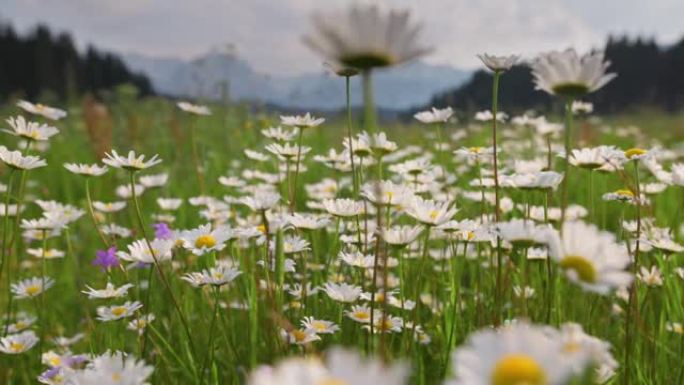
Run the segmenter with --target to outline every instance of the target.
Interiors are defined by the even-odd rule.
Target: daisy
[[[450,208],[451,204],[449,201],[439,202],[432,200],[427,200],[415,195],[406,208],[407,214],[422,223],[428,226],[438,226],[450,220],[455,215],[458,210],[454,207]]]
[[[131,230],[113,223],[108,223],[110,224],[105,225],[101,228],[102,232],[106,235],[115,236],[121,238],[127,238],[131,236]]]
[[[373,327],[374,325],[373,331],[376,333],[400,333],[404,325],[403,319],[399,317],[386,314],[384,316],[381,314],[379,314],[374,317]],[[362,327],[370,331],[370,325],[366,325]]]
[[[242,152],[244,152],[245,156],[249,159],[261,162],[265,162],[269,160],[270,158],[269,156],[260,152],[247,149],[246,149]]]
[[[20,100],[17,104],[17,106],[30,113],[37,115],[39,115],[52,120],[58,120],[63,118],[67,115],[66,111],[52,107],[37,103],[36,105],[32,103],[24,100]]]
[[[414,242],[422,232],[423,228],[420,226],[413,226],[403,225],[401,226],[395,226],[388,228],[382,228],[379,233],[381,237],[387,244],[398,247],[402,247],[410,244]]]
[[[576,221],[564,224],[560,238],[557,233],[549,237],[550,256],[556,260],[565,272],[567,277],[587,290],[606,295],[610,290],[628,286],[633,280],[632,275],[625,270],[630,263],[630,257],[625,246],[617,243],[613,234],[599,230],[596,226],[582,222]]]
[[[330,223],[330,219],[327,217],[318,215],[302,214],[295,213],[287,216],[286,219],[291,225],[298,229],[313,230],[320,229],[326,227]]]
[[[177,107],[184,111],[197,115],[211,115],[211,111],[207,106],[201,105],[196,105],[188,102],[182,101],[177,103]]]
[[[518,62],[520,56],[516,55],[510,55],[504,56],[490,55],[486,53],[481,54],[476,55],[483,63],[487,68],[494,72],[503,72],[507,71]]]
[[[206,224],[194,229],[184,231],[180,233],[179,238],[184,248],[199,256],[209,252],[222,250],[225,246],[225,242],[233,236],[227,227],[218,227],[212,230],[211,225],[210,224]]]
[[[594,107],[592,103],[590,102],[585,102],[578,100],[576,100],[572,102],[571,109],[574,114],[591,114],[593,111]]]
[[[359,298],[362,292],[362,288],[358,286],[352,285],[345,283],[339,283],[327,282],[322,289],[332,299],[339,302],[348,302],[346,303],[355,302]]]
[[[19,116],[16,118],[9,117],[6,121],[12,129],[11,130],[5,129],[1,130],[11,135],[25,138],[29,140],[44,141],[49,140],[49,138],[59,133],[57,128],[35,122],[27,122],[23,116]]]
[[[339,255],[339,260],[350,266],[355,267],[366,269],[373,267],[375,259],[373,255],[366,255],[359,251],[350,252],[346,252],[342,251]]]
[[[458,385],[516,385],[520,384],[539,385],[563,385],[573,375],[575,366],[586,363],[588,357],[582,356],[569,359],[563,354],[563,344],[560,338],[548,335],[543,328],[521,322],[502,327],[498,330],[487,330],[479,331],[470,336],[466,344],[456,349],[451,358],[456,378],[449,384]]]
[[[311,113],[306,113],[306,115],[290,116],[280,116],[281,124],[285,126],[289,126],[296,127],[302,129],[309,128],[313,128],[318,126],[326,120],[323,118],[316,118],[309,114]]]
[[[222,286],[231,282],[242,273],[240,271],[232,266],[218,265],[220,266],[213,267],[207,270],[206,269],[200,272],[189,273],[180,278],[188,282],[195,287],[200,287],[205,285]]]
[[[508,222],[502,222],[494,224],[494,229],[502,239],[517,247],[525,248],[546,243],[551,235],[552,231],[550,227],[543,225],[538,225],[532,221],[517,219],[515,219]]]
[[[311,147],[303,146],[299,146],[294,144],[286,143],[282,144],[278,143],[272,143],[264,147],[266,150],[274,154],[279,156],[288,161],[289,161],[298,156],[303,156],[311,151]]]
[[[555,190],[559,186],[563,179],[563,174],[552,171],[542,171],[540,172],[519,174],[505,175],[501,176],[500,183],[502,187],[516,188],[526,190]]]
[[[161,163],[162,159],[158,159],[158,155],[155,155],[151,158],[145,161],[145,155],[138,155],[133,151],[131,150],[126,157],[119,155],[116,150],[112,150],[111,153],[105,153],[106,157],[102,159],[102,162],[112,167],[125,169],[131,171],[138,171],[149,168],[157,164]]]
[[[476,113],[474,119],[478,121],[483,122],[491,121],[495,118],[492,112],[488,110],[483,110],[485,111],[480,111]],[[505,122],[508,117],[508,116],[505,112],[499,111],[497,113],[497,121],[502,123]]]
[[[388,140],[386,133],[383,132],[372,134],[365,132],[358,134],[359,142],[365,143],[366,147],[370,148],[374,155],[379,158],[384,156],[397,150],[398,148],[396,143]],[[363,147],[365,145],[360,145]]]
[[[149,313],[134,319],[127,324],[126,328],[129,330],[136,331],[140,337],[142,336],[148,324],[155,320],[156,316],[152,313]]]
[[[11,284],[11,290],[17,299],[29,298],[33,298],[38,296],[53,286],[55,282],[52,278],[46,277],[45,278],[39,277],[34,277]]]
[[[566,323],[560,326],[560,330],[548,331],[552,336],[556,334],[563,344],[563,352],[569,359],[577,365],[574,369],[576,375],[581,376],[586,368],[582,365],[583,361],[582,357],[588,356],[595,368],[596,377],[597,383],[603,384],[609,380],[614,374],[619,365],[610,352],[611,347],[610,343],[585,333],[581,325],[574,323]]]
[[[684,163],[676,163],[678,164],[673,164],[671,169],[672,175],[672,183],[676,185],[684,187]]]
[[[8,325],[7,330],[8,333],[12,334],[24,331],[33,325],[38,318],[25,314],[27,313],[20,312],[17,314],[17,318],[15,322]]]
[[[302,328],[306,330],[311,330],[318,334],[333,334],[340,331],[340,327],[332,322],[331,321],[321,320],[316,319],[313,317],[304,317],[301,321]]]
[[[290,331],[283,330],[282,334],[285,340],[289,343],[299,345],[306,345],[314,341],[322,340],[317,334],[315,330],[311,329],[294,329]]]
[[[605,60],[603,51],[592,52],[580,57],[574,49],[569,49],[562,52],[554,51],[542,54],[531,63],[532,72],[536,89],[543,90],[550,94],[573,97],[580,97],[588,93],[593,92],[601,88],[618,75],[611,73],[605,73],[611,62]]]
[[[341,217],[351,217],[359,215],[364,212],[364,206],[362,202],[350,199],[342,198],[340,199],[326,199],[322,202],[325,209],[328,213],[334,216]]]
[[[615,168],[620,169],[622,168],[622,164],[626,159],[624,156],[623,152],[612,146],[598,146],[600,147],[577,149],[573,149],[568,160],[571,165],[592,170],[603,169],[611,170]]]
[[[119,198],[124,199],[132,199],[134,191],[137,197],[140,197],[144,193],[146,189],[144,185],[138,184],[134,184],[132,189],[130,184],[127,184],[118,186],[115,190],[115,193]]]
[[[142,185],[146,188],[150,188],[161,187],[167,183],[169,177],[167,173],[160,173],[162,174],[140,176],[139,180],[141,185]]]
[[[118,320],[122,318],[128,317],[132,315],[143,306],[140,302],[136,301],[132,302],[128,301],[121,305],[103,306],[97,307],[97,312],[98,316],[97,319],[104,322]]]
[[[16,334],[10,334],[5,337],[0,338],[0,352],[7,354],[20,354],[25,352],[35,346],[39,339],[33,331],[29,330]]]
[[[87,290],[81,293],[87,294],[89,299],[99,299],[118,298],[123,297],[127,295],[129,289],[133,287],[133,284],[125,284],[117,288],[111,282],[107,282],[105,289],[98,290],[86,285]]]
[[[429,51],[419,43],[418,39],[421,26],[410,23],[409,11],[391,10],[387,12],[382,11],[376,6],[369,6],[355,5],[344,11],[340,10],[327,13],[316,13],[313,18],[314,32],[304,37],[305,43],[328,60],[343,66],[365,70],[377,67],[383,67],[395,65],[421,56]]]
[[[404,185],[397,185],[390,181],[380,181],[382,182],[367,183],[362,188],[362,195],[371,202],[377,205],[388,206],[402,206],[411,200],[414,194],[409,187]]]
[[[652,287],[662,286],[663,284],[662,274],[658,268],[658,267],[654,265],[649,269],[643,266],[641,266],[639,271],[636,275],[637,278],[647,286]]]
[[[116,252],[116,256],[120,259],[131,262],[150,264],[167,261],[172,258],[172,250],[175,245],[175,241],[171,240],[154,239],[150,243],[153,254],[151,253],[150,248],[145,240],[137,240],[127,246],[129,252],[123,251]]]
[[[98,201],[94,201],[92,204],[94,209],[101,212],[108,213],[112,213],[117,212],[122,210],[126,207],[127,203],[124,201],[102,202]]]
[[[27,248],[26,251],[28,254],[38,258],[53,259],[62,258],[66,255],[63,251],[56,249],[29,248]]]
[[[128,356],[121,352],[108,352],[104,354],[93,358],[84,370],[76,372],[71,379],[75,384],[91,384],[112,385],[116,384],[135,385],[146,385],[148,379],[154,371],[153,367],[145,364],[145,362],[136,360],[134,356]]]
[[[311,250],[310,245],[308,241],[298,236],[294,235],[288,235],[283,238],[282,245],[283,252],[286,254],[294,254],[302,252]],[[274,242],[273,246],[275,246],[275,240],[272,241]]]
[[[293,140],[297,133],[293,130],[285,130],[280,126],[276,127],[270,127],[266,129],[261,130],[262,135],[263,135],[267,138],[272,139],[278,141],[285,142]]]
[[[666,330],[676,334],[683,335],[684,335],[684,325],[678,322],[666,322]]]
[[[454,154],[469,161],[483,162],[483,159],[485,159],[493,157],[494,151],[492,147],[464,147],[454,151]]]
[[[414,118],[419,121],[427,124],[447,122],[453,114],[453,108],[449,107],[442,109],[438,109],[432,106],[431,110],[419,112],[414,114]]]
[[[0,146],[0,160],[4,162],[8,166],[14,169],[19,170],[29,170],[37,168],[46,166],[47,165],[46,161],[35,156],[23,156],[20,151],[11,151],[4,146]]]
[[[101,166],[97,164],[88,165],[88,164],[65,163],[64,166],[67,170],[75,174],[87,176],[100,176],[106,173],[109,169],[105,166]]]

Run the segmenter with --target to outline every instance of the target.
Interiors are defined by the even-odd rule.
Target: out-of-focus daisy
[[[234,267],[220,265],[200,272],[194,272],[184,275],[181,279],[185,280],[195,287],[200,287],[205,285],[222,286],[231,282],[242,273]]]
[[[58,120],[63,118],[67,115],[66,111],[38,103],[34,104],[30,102],[24,100],[20,100],[17,104],[17,106],[30,113],[37,115],[39,115],[52,120]]]
[[[317,334],[315,330],[311,329],[294,329],[290,331],[283,330],[282,333],[283,338],[289,343],[297,345],[306,345],[314,341],[322,340]]]
[[[540,171],[542,172],[506,175],[502,175],[500,182],[501,186],[521,189],[534,190],[554,190],[559,186],[563,179],[563,174],[552,171]]]
[[[355,5],[345,10],[336,11],[325,13],[316,13],[313,18],[314,31],[305,37],[305,43],[328,60],[349,67],[363,69],[391,66],[413,59],[425,54],[428,50],[418,42],[420,26],[411,23],[409,11],[391,10],[387,12],[382,11],[376,6],[369,6]]]
[[[332,299],[339,302],[355,302],[360,296],[362,292],[362,288],[358,286],[352,285],[345,283],[341,283],[327,282],[322,289]]]
[[[442,202],[438,202],[433,200],[427,200],[416,196],[415,195],[406,208],[407,214],[423,224],[430,226],[437,226],[450,220],[455,215],[458,210],[451,206],[450,202],[446,201]]]
[[[60,132],[57,128],[43,124],[42,125],[36,122],[28,122],[22,115],[15,118],[10,117],[6,121],[12,129],[11,130],[5,129],[1,130],[11,135],[25,138],[31,141],[35,140],[38,141],[44,141],[48,140],[53,136]]]
[[[151,250],[150,248],[145,240],[137,240],[127,246],[129,252],[123,251],[119,251],[115,254],[118,258],[126,261],[139,263],[152,264],[156,262],[161,262],[170,260],[172,256],[172,250],[175,244],[175,240],[169,240],[155,239],[150,242]]]
[[[64,166],[67,170],[75,174],[87,176],[99,176],[105,174],[109,169],[105,166],[101,166],[97,164],[91,164],[93,165],[85,164],[69,163],[65,163]]]
[[[162,210],[170,211],[174,211],[178,209],[182,203],[183,201],[182,199],[168,198],[157,198],[157,203]]]
[[[139,335],[143,335],[146,327],[153,321],[154,321],[156,317],[153,313],[149,313],[138,317],[132,320],[127,324],[126,328],[129,330],[136,331]]]
[[[421,226],[413,226],[403,225],[401,226],[395,226],[381,229],[379,233],[383,240],[390,245],[398,247],[402,247],[410,244],[416,240],[418,236],[422,233],[423,229]]]
[[[663,284],[662,274],[658,267],[654,265],[650,269],[645,267],[646,266],[641,266],[639,271],[636,276],[642,282],[647,286],[652,287],[662,286]]]
[[[63,258],[66,254],[62,251],[57,249],[49,248],[51,249],[31,248],[27,248],[26,251],[28,254],[38,258],[52,259]]]
[[[539,385],[562,385],[572,376],[578,363],[586,365],[588,356],[569,358],[563,354],[563,344],[561,339],[550,336],[541,328],[521,322],[505,326],[498,330],[483,330],[471,335],[465,345],[457,348],[452,357],[453,366],[456,377],[451,384],[458,385],[516,385],[520,384]]]
[[[613,234],[599,230],[596,226],[578,221],[564,223],[560,236],[552,236],[549,243],[551,256],[557,261],[569,279],[577,283],[585,289],[602,294],[606,294],[611,290],[630,285],[633,279],[632,275],[625,270],[630,262],[626,247],[617,243]]]
[[[38,296],[53,286],[55,282],[52,278],[46,277],[33,277],[11,284],[11,290],[17,299],[38,297]]]
[[[29,330],[20,333],[7,335],[8,336],[0,338],[0,352],[7,354],[20,354],[25,352],[32,348],[40,340],[33,331]]]
[[[382,181],[380,182],[368,183],[363,186],[362,191],[362,195],[371,202],[377,205],[388,206],[402,206],[408,203],[413,196],[413,193],[409,187],[405,185],[399,185],[389,181]]]
[[[168,173],[160,173],[162,174],[148,175],[144,175],[139,178],[140,184],[147,188],[152,188],[164,186],[168,180]]]
[[[526,220],[515,219],[510,221],[497,223],[494,225],[494,229],[502,239],[510,243],[515,246],[523,248],[547,243],[552,232],[550,227],[542,225],[538,225],[534,222]]]
[[[293,130],[285,130],[280,126],[276,127],[270,127],[261,131],[262,135],[263,135],[267,138],[283,142],[290,141],[294,139],[297,133]]]
[[[301,322],[302,327],[306,330],[311,330],[318,334],[333,334],[340,330],[339,326],[330,321],[316,319],[313,317],[304,317]]]
[[[177,103],[178,108],[184,111],[197,115],[211,115],[211,111],[207,106],[203,105],[198,105],[183,101]]]
[[[574,114],[591,114],[593,111],[594,107],[592,103],[590,102],[585,102],[578,100],[574,100],[571,106],[571,109]]]
[[[117,288],[115,285],[108,281],[104,289],[98,290],[86,285],[87,290],[81,293],[87,294],[89,299],[93,299],[118,298],[123,297],[127,295],[128,291],[134,285],[130,284],[125,284]]]
[[[77,371],[71,379],[76,384],[94,384],[111,385],[115,384],[138,385],[144,385],[149,383],[147,381],[154,370],[153,366],[146,365],[144,361],[138,361],[134,356],[127,356],[120,352],[108,352],[102,355],[94,357],[88,365],[81,371]],[[109,378],[112,382],[106,382]]]
[[[556,336],[562,341],[563,347],[563,354],[567,355],[576,365],[574,369],[576,375],[581,376],[586,368],[584,364],[584,358],[588,356],[591,363],[595,368],[596,378],[599,383],[604,383],[614,375],[618,365],[610,351],[611,347],[610,343],[585,333],[581,325],[574,323],[564,323],[559,330],[548,331],[552,336]]]
[[[531,63],[532,73],[535,83],[536,89],[543,90],[550,94],[577,98],[601,88],[618,75],[606,72],[610,62],[604,60],[604,53],[600,51],[592,52],[580,57],[574,49],[568,49],[562,52],[554,51],[542,54]]]
[[[119,201],[105,202],[95,201],[92,203],[94,209],[101,212],[106,213],[112,213],[117,212],[123,210],[126,206],[128,204],[124,201]]]
[[[0,145],[0,160],[10,167],[17,170],[29,170],[37,168],[46,166],[47,165],[46,161],[36,156],[25,156],[19,151],[12,151],[3,146]]]
[[[667,321],[665,326],[667,331],[677,334],[682,335],[684,335],[684,325],[681,324],[683,323],[675,322],[671,322]]]
[[[140,302],[136,301],[132,302],[128,301],[121,305],[103,306],[97,307],[97,312],[98,316],[97,319],[104,322],[117,320],[123,318],[129,317],[132,315],[143,306]]]
[[[281,124],[285,126],[290,126],[300,128],[300,129],[317,127],[326,120],[323,118],[316,118],[309,113],[304,114],[306,115],[290,116],[280,116]]]
[[[322,202],[326,210],[326,211],[332,215],[339,217],[351,217],[362,214],[364,211],[364,206],[362,202],[357,201],[350,199],[342,198],[340,199],[326,199]]]
[[[491,121],[495,118],[492,112],[488,110],[483,110],[485,111],[480,111],[475,114],[474,119],[481,122],[486,122]],[[500,122],[505,122],[508,117],[508,116],[505,112],[499,111],[497,113],[497,121]]]
[[[494,72],[502,72],[507,71],[517,63],[519,59],[519,55],[502,55],[500,56],[484,53],[482,54],[478,54],[477,56],[483,63],[487,68]]]
[[[449,107],[442,109],[438,109],[433,106],[430,110],[419,112],[414,115],[414,118],[423,123],[429,124],[436,123],[442,123],[448,121],[453,114],[453,108]]]
[[[326,226],[330,223],[329,217],[295,213],[287,216],[286,219],[291,225],[298,229],[313,230],[324,228]]]
[[[132,149],[126,157],[119,155],[116,150],[112,150],[111,153],[106,153],[102,161],[105,164],[115,168],[125,169],[131,171],[138,171],[149,168],[157,164],[161,163],[162,160],[158,158],[158,155],[155,155],[151,158],[145,161],[145,155],[137,155]]]

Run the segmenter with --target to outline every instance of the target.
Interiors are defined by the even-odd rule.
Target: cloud
[[[175,56],[188,58],[202,54],[211,48],[229,43],[259,71],[277,74],[289,74],[320,69],[320,60],[301,43],[301,37],[308,29],[310,13],[317,9],[347,6],[352,1],[342,0],[194,0],[119,0],[113,1],[71,0],[6,0],[9,4],[4,7],[4,15],[22,30],[40,21],[73,33],[80,44],[93,43],[103,48],[126,52],[132,51],[157,56]],[[480,52],[534,54],[540,51],[574,46],[582,50],[601,45],[610,32],[653,35],[664,41],[672,41],[684,32],[676,16],[684,11],[684,3],[680,0],[603,0],[493,0],[483,1],[461,0],[385,0],[385,5],[412,9],[415,19],[424,23],[424,39],[436,49],[427,61],[469,68],[480,65],[474,55]]]

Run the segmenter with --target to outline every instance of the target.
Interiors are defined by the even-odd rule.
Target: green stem
[[[99,226],[96,219],[93,208],[89,183],[91,177],[86,177],[86,187],[85,185],[86,192],[86,196],[88,208],[89,213],[94,226],[100,238],[104,244],[105,248],[109,248],[109,244],[106,239]]]
[[[373,91],[371,75],[371,70],[364,70],[362,73],[363,90],[364,104],[364,123],[366,128],[368,132],[372,134],[377,131],[377,118],[374,104],[373,95]]]
[[[298,141],[298,145],[294,177],[292,190],[293,190],[292,198],[290,201],[290,214],[294,213],[296,207],[297,189],[297,183],[300,165],[302,144],[303,142],[303,129],[301,126],[299,129]]]
[[[352,115],[351,100],[350,77],[346,75],[345,80],[346,103],[348,138],[348,148],[351,166],[353,185],[353,196],[355,200],[358,199],[359,189],[359,183],[356,172],[355,165],[353,147],[353,132]]]
[[[564,142],[565,156],[563,162],[563,168],[564,176],[562,184],[562,194],[561,209],[560,228],[562,229],[565,219],[568,202],[568,190],[570,178],[570,173],[569,162],[571,147],[571,138],[573,126],[573,115],[572,108],[573,98],[567,98],[565,106],[565,119]]]

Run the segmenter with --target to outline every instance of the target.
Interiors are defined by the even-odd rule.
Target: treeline
[[[603,113],[613,113],[644,106],[661,108],[667,111],[673,111],[684,107],[684,39],[671,47],[660,47],[652,40],[610,37],[605,47],[606,58],[611,61],[610,72],[616,72],[619,76],[602,89],[585,99],[593,102],[596,110]],[[502,76],[499,98],[500,107],[509,112],[519,112],[529,109],[542,109],[551,107],[552,99],[545,92],[535,90],[529,66],[518,65]],[[491,102],[492,75],[483,70],[476,71],[471,79],[459,88],[435,96],[431,101],[430,106],[450,106],[470,111],[490,108]]]
[[[45,26],[40,26],[22,37],[9,24],[0,24],[0,99],[4,100],[13,95],[33,99],[48,94],[61,98],[67,98],[87,92],[95,92],[125,83],[133,84],[142,95],[153,93],[149,79],[143,75],[131,72],[119,57],[110,53],[99,51],[90,45],[84,53],[77,52],[70,35],[66,33],[54,34]]]

